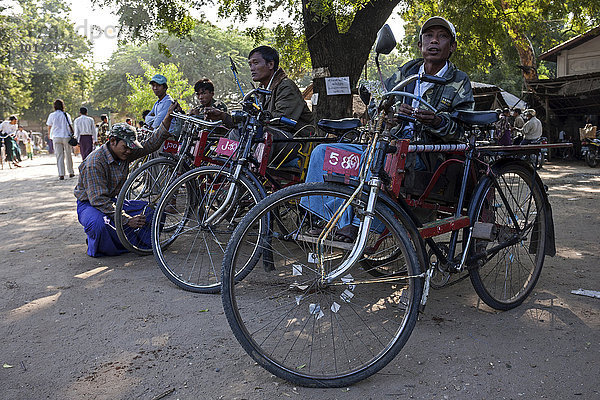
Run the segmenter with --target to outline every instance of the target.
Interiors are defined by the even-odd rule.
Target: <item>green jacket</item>
[[[294,82],[288,78],[284,70],[280,68],[276,71],[269,88],[272,92],[270,96],[265,96],[261,99],[263,108],[269,112],[272,118],[275,118],[284,116],[297,121],[296,128],[292,128],[286,125],[280,125],[279,128],[289,132],[294,132],[300,130],[299,136],[309,136],[314,130],[313,116],[301,94],[300,90]]]
[[[471,84],[467,74],[457,69],[452,63],[448,61],[448,69],[442,77],[452,80],[445,85],[436,84],[423,94],[423,98],[439,111],[438,115],[443,119],[442,125],[437,130],[417,123],[415,137],[428,143],[459,141],[463,135],[463,129],[448,117],[451,112],[457,110],[473,110],[474,101]],[[417,59],[405,63],[396,73],[386,80],[385,85],[387,90],[391,90],[395,85],[407,77],[418,73],[420,67],[423,63],[423,59]],[[400,90],[414,93],[415,82]],[[401,98],[401,102],[411,104],[413,99],[407,98]]]

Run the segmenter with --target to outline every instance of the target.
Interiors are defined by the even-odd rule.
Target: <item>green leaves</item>
[[[153,75],[160,74],[164,75],[167,79],[169,89],[167,92],[173,99],[179,101],[181,107],[186,111],[189,107],[189,101],[194,92],[192,87],[176,64],[161,64],[156,68],[144,60],[140,59],[139,61],[144,71],[143,76],[134,76],[127,73],[127,82],[131,86],[132,90],[127,99],[129,103],[128,114],[133,116],[139,118],[144,110],[151,109],[157,99],[153,92],[149,83]]]

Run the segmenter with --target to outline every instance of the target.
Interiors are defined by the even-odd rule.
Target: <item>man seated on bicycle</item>
[[[418,45],[423,58],[410,61],[405,64],[385,82],[386,89],[390,90],[398,83],[407,77],[418,73],[438,76],[446,79],[447,83],[443,85],[417,81],[410,84],[403,90],[422,98],[438,110],[437,113],[421,107],[419,101],[407,98],[396,99],[402,102],[395,111],[399,114],[414,117],[418,123],[402,123],[401,119],[394,119],[398,125],[391,130],[396,138],[409,138],[412,142],[430,143],[450,142],[460,140],[463,133],[461,128],[449,116],[454,110],[473,110],[474,102],[471,84],[467,75],[458,69],[448,60],[457,47],[456,32],[453,24],[441,17],[437,16],[428,19],[421,28]],[[323,167],[327,146],[362,154],[364,146],[355,144],[322,144],[313,149],[305,182],[323,182],[325,173]],[[423,170],[434,170],[441,161],[439,153],[430,153],[423,157],[408,158],[406,169]],[[345,221],[340,221],[339,226],[344,228],[337,230],[341,240],[352,241],[358,228],[351,224],[351,219],[346,218]],[[323,210],[318,210],[311,204],[310,210],[325,217]],[[361,157],[361,163],[366,158]]]
[[[217,114],[214,112],[210,113],[214,109],[222,112],[226,114],[228,110],[226,104],[214,98],[215,89],[212,81],[207,78],[202,78],[195,83],[194,90],[197,98],[200,104],[190,110],[189,115],[195,115],[208,120],[215,120],[210,116]],[[224,120],[224,124],[231,123],[231,120],[228,121]],[[231,125],[228,127],[232,127],[232,123]]]
[[[115,200],[128,176],[130,162],[158,150],[168,136],[172,118],[171,113],[180,109],[179,104],[175,101],[170,106],[163,121],[142,145],[138,142],[135,128],[125,123],[114,124],[109,132],[109,140],[103,145],[91,153],[79,167],[80,174],[78,183],[74,190],[74,194],[77,199],[77,208],[78,220],[83,226],[87,237],[88,255],[94,257],[123,254],[126,250],[119,241],[114,225]],[[142,242],[150,244],[150,230],[148,225],[152,217],[152,210],[146,210],[147,202],[131,200],[124,203],[123,210],[127,215],[124,223],[138,232],[133,232]]]
[[[272,130],[273,139],[280,139],[293,137],[296,133],[301,136],[310,136],[313,131],[313,117],[297,86],[287,75],[279,65],[279,53],[270,46],[259,46],[251,51],[248,56],[248,61],[253,81],[259,82],[261,88],[271,91],[269,96],[259,96],[262,108],[269,113],[271,118],[284,117],[297,121],[296,128],[291,128],[284,124],[272,125],[279,130]],[[299,148],[299,144],[283,143],[273,143],[271,154],[271,160],[278,164],[283,161],[289,161],[295,158]],[[209,115],[215,120],[226,120],[227,114],[218,110],[210,110]]]

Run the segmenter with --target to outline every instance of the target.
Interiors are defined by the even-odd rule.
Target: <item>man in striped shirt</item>
[[[83,225],[87,237],[88,255],[93,257],[123,254],[126,250],[119,241],[114,225],[115,200],[128,176],[130,162],[158,150],[168,136],[172,118],[171,112],[180,110],[179,103],[173,102],[161,124],[156,128],[151,136],[142,144],[137,141],[135,128],[123,123],[116,124],[110,129],[108,142],[91,153],[79,167],[80,173],[78,183],[74,190],[74,194],[77,199],[77,210],[79,222]],[[125,224],[135,230],[139,240],[150,243],[150,222],[152,218],[152,210],[147,210],[147,203],[143,201],[126,201],[123,207]]]

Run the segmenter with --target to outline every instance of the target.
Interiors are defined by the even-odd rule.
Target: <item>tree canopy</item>
[[[248,85],[250,81],[245,63],[249,50],[258,44],[270,44],[280,52],[282,66],[290,76],[305,85],[314,77],[314,92],[321,93],[316,116],[338,118],[349,114],[349,96],[325,96],[324,81],[325,76],[349,76],[353,89],[359,80],[376,78],[372,63],[365,64],[372,55],[371,48],[377,31],[399,3],[405,24],[405,37],[400,39],[399,52],[383,58],[385,76],[408,58],[418,56],[416,45],[419,27],[431,15],[443,15],[456,25],[459,45],[451,60],[471,76],[472,80],[496,84],[518,95],[526,79],[552,77],[554,65],[536,62],[536,55],[598,24],[600,16],[600,0],[565,0],[561,2],[546,0],[375,0],[269,0],[253,3],[242,0],[195,0],[183,2],[179,0],[92,0],[98,5],[116,6],[121,25],[121,44],[99,71],[92,67],[89,41],[75,32],[74,25],[68,20],[69,8],[62,0],[16,0],[18,7],[10,12],[5,5],[0,5],[0,110],[2,118],[14,113],[27,120],[42,123],[54,99],[63,98],[70,112],[74,114],[81,105],[92,105],[89,112],[94,116],[94,108],[109,109],[131,115],[138,111],[131,97],[132,87],[127,78],[144,77],[144,63],[159,70],[161,65],[175,64],[190,86],[198,79],[208,76],[215,84],[217,98],[232,101],[240,94],[229,68],[230,55],[238,64],[242,83]],[[286,14],[286,18],[272,29],[261,27],[240,31],[233,29],[223,30],[209,24],[197,13],[206,6],[218,7],[220,15],[240,21],[252,20],[263,21],[277,12]]]
[[[52,111],[52,102],[57,98],[63,98],[69,111],[74,112],[88,99],[92,78],[91,64],[86,62],[90,57],[90,43],[83,37],[77,34],[73,24],[68,19],[69,8],[65,3],[48,0],[18,0],[19,13],[13,10],[12,14],[0,15],[0,56],[3,60],[0,75],[0,105],[2,113],[21,113],[22,118],[38,122],[45,121],[46,111]]]
[[[500,85],[518,92],[523,81],[522,74],[528,79],[536,79],[540,73],[544,78],[549,72],[548,66],[537,66],[536,56],[575,35],[583,32],[598,23],[600,15],[600,0],[567,0],[560,2],[545,0],[524,1],[520,0],[419,0],[409,4],[402,14],[406,24],[405,48],[415,54],[415,50],[409,46],[417,41],[418,27],[431,15],[441,15],[453,22],[457,30],[458,48],[453,60],[460,68],[472,75],[473,79]]]
[[[190,87],[198,80],[204,77],[211,79],[215,86],[215,96],[221,100],[234,101],[241,96],[230,68],[230,56],[238,66],[245,66],[247,62],[246,56],[252,48],[253,43],[248,37],[235,30],[224,31],[205,23],[197,23],[188,37],[180,38],[162,34],[144,44],[131,44],[121,46],[104,64],[104,68],[99,74],[93,92],[94,101],[101,106],[122,113],[130,113],[131,103],[127,100],[133,88],[128,81],[127,75],[134,76],[143,76],[146,70],[145,63],[154,68],[160,73],[166,65],[175,64]],[[248,68],[238,67],[242,86],[249,87],[250,80]],[[195,98],[181,98],[193,103]],[[170,88],[169,93],[173,94]]]

